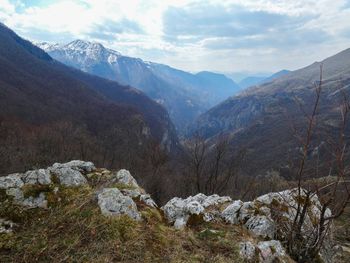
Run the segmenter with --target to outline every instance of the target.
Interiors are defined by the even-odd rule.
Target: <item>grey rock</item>
[[[291,262],[287,260],[287,255],[284,249],[279,241],[275,240],[271,240],[269,241],[262,241],[255,245],[250,241],[242,242],[239,245],[239,252],[241,257],[245,260],[249,262],[269,263],[278,262],[284,263]]]
[[[256,235],[265,238],[273,238],[275,234],[275,228],[276,230],[275,223],[271,219],[265,216],[261,216],[260,215],[256,216],[252,216],[245,224],[246,228]]]
[[[124,214],[136,220],[141,220],[141,216],[138,211],[136,205],[132,199],[128,196],[124,196],[117,188],[104,188],[98,195],[98,204],[100,208],[103,215],[110,216],[119,216]]]
[[[44,193],[40,193],[38,197],[29,197],[21,201],[18,201],[19,204],[22,205],[26,207],[33,208],[47,208],[48,204],[46,197]]]
[[[131,186],[136,188],[140,188],[133,176],[132,176],[128,170],[122,169],[118,171],[116,175],[116,180],[117,178],[118,183],[120,183]]]
[[[184,215],[186,216],[176,218],[175,222],[174,223],[174,227],[177,229],[183,229],[186,225],[189,218],[189,216],[188,215]]]
[[[122,189],[120,190],[123,194],[132,198],[139,198],[139,200],[148,206],[155,208],[158,207],[156,203],[154,201],[149,194],[143,194],[140,188],[136,188],[138,189]]]
[[[282,258],[286,257],[286,253],[280,242],[280,241],[275,240],[272,240],[268,241],[263,241],[258,243],[257,247],[259,251],[259,262],[266,263],[271,263],[276,262],[277,257],[280,260],[277,262],[288,262]]]
[[[169,222],[169,223],[173,223],[179,218],[183,218],[185,215],[185,211],[184,206],[185,208],[186,203],[183,199],[176,197],[169,201],[161,208],[164,212],[165,217],[166,217]]]
[[[6,193],[7,195],[12,197],[14,201],[19,201],[24,200],[24,196],[22,190],[19,188],[10,188],[6,190]]]
[[[199,215],[199,214],[204,212],[204,207],[197,201],[192,201],[188,203],[187,203],[184,208],[185,210],[188,214],[192,214]]]
[[[85,173],[89,173],[95,170],[97,170],[96,169],[95,165],[91,162],[87,162],[79,160],[72,160],[72,161],[65,163],[57,163],[53,164],[51,168],[55,169],[62,168],[69,168]]]
[[[204,208],[206,208],[210,206],[216,206],[227,202],[231,202],[233,200],[228,196],[220,196],[216,194],[208,196],[201,202],[201,203]]]
[[[256,250],[255,246],[252,242],[248,241],[244,242],[241,242],[239,245],[239,253],[242,258],[248,260],[252,260],[255,256]]]
[[[17,173],[15,174],[11,174],[4,177],[0,177],[0,189],[7,189],[12,188],[21,187],[25,184],[24,183],[21,178],[21,174]]]
[[[144,194],[140,195],[140,201],[141,201],[147,205],[147,206],[151,207],[156,208],[158,207],[156,203],[154,201],[149,194]]]
[[[67,186],[74,187],[78,186],[87,185],[88,183],[85,177],[78,171],[68,167],[55,167],[57,168],[52,167],[51,169],[50,167],[51,172],[55,174],[58,178],[60,182],[60,184]]]
[[[25,184],[30,184],[35,185],[33,184],[47,185],[51,184],[51,178],[50,171],[46,169],[40,169],[36,170],[28,171],[22,175],[22,179]]]
[[[25,207],[32,208],[47,208],[48,203],[46,199],[46,197],[44,193],[40,193],[38,197],[33,197],[31,196],[27,198],[24,198],[24,196],[23,191],[19,188],[11,188],[6,190],[6,194],[13,197],[13,201],[17,204]]]
[[[239,216],[239,212],[243,204],[244,203],[240,200],[236,200],[231,204],[222,212],[222,216],[225,221],[232,224],[239,224],[240,222]]]
[[[194,196],[191,196],[185,199],[180,198],[176,197],[172,199],[165,205],[161,208],[164,212],[164,214],[167,219],[169,223],[174,223],[174,227],[176,223],[176,228],[183,228],[184,225],[186,225],[187,221],[191,215],[202,215],[204,221],[208,222],[213,221],[218,221],[221,219],[220,212],[220,205],[231,201],[231,197],[222,197],[215,195],[207,196],[201,193]]]

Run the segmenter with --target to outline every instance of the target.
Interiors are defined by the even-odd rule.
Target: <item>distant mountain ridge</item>
[[[178,142],[174,127],[165,109],[135,88],[121,85],[115,82],[91,75],[65,65],[53,59],[41,49],[20,37],[7,27],[0,23],[0,134],[0,146],[7,147],[5,151],[0,151],[0,157],[3,161],[0,166],[0,173],[14,168],[9,165],[17,161],[18,152],[30,155],[17,165],[27,165],[31,162],[52,162],[51,157],[64,159],[64,156],[82,154],[91,156],[99,162],[105,162],[109,157],[113,166],[124,158],[126,149],[135,155],[149,144],[156,144],[170,152],[177,148]],[[41,133],[50,130],[44,134],[47,146],[41,151],[39,145],[33,146],[34,142],[41,138],[39,134],[32,138],[35,133]],[[81,140],[89,141],[93,151],[71,149],[78,145]],[[63,158],[55,151],[68,140],[72,140],[70,150],[62,150]],[[6,130],[19,132],[22,141],[12,141]],[[125,152],[116,158],[116,149],[115,144]],[[33,153],[37,150],[40,157],[36,158]],[[61,135],[63,141],[54,143]],[[67,134],[63,135],[59,134],[59,130]],[[29,146],[24,144],[27,139]],[[97,160],[102,156],[104,160]]]
[[[310,112],[315,101],[315,84],[320,80],[320,65],[323,65],[323,76],[321,100],[317,116],[317,123],[319,127],[314,135],[311,148],[320,155],[321,161],[328,154],[325,144],[320,138],[326,141],[328,136],[332,137],[339,132],[341,117],[339,109],[343,94],[350,97],[350,48],[320,62],[316,62],[304,68],[285,74],[260,85],[250,87],[241,93],[226,100],[199,117],[198,121],[192,127],[192,134],[197,133],[214,142],[218,137],[225,135],[229,137],[231,144],[237,149],[244,149],[248,152],[247,157],[249,161],[251,174],[263,174],[272,169],[279,171],[286,169],[283,167],[291,167],[288,158],[294,159],[299,154],[298,149],[300,149],[291,125],[302,131],[306,126],[306,119],[302,111]],[[350,124],[347,128],[346,140],[350,141]]]
[[[166,65],[150,62],[143,61],[142,59],[125,56],[116,51],[109,49],[98,43],[80,40],[76,40],[72,42],[64,45],[44,43],[34,43],[38,46],[49,53],[53,58],[65,64],[104,78],[117,81],[122,84],[135,87],[143,91],[150,97],[165,107],[169,113],[178,130],[182,133],[187,126],[197,117],[211,107],[217,104],[236,93],[240,90],[239,86],[232,80],[223,75],[209,72],[202,72],[194,74],[172,68]]]
[[[243,79],[237,84],[243,89],[253,86],[260,85],[266,83],[291,72],[292,71],[286,70],[282,70],[275,73],[270,76],[266,77],[267,76],[250,76]]]

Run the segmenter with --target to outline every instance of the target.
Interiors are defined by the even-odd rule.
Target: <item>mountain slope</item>
[[[296,139],[292,127],[296,128],[303,136],[307,122],[303,112],[310,114],[315,101],[315,85],[320,79],[320,61],[309,66],[289,73],[264,84],[250,88],[238,95],[230,98],[201,116],[198,121],[193,127],[192,131],[201,134],[204,138],[213,140],[223,134],[228,135],[233,146],[247,151],[247,157],[251,164],[249,172],[253,174],[262,174],[271,169],[290,172],[290,164],[299,154],[300,144]],[[329,146],[325,143],[330,137],[337,141],[341,118],[339,106],[343,100],[343,94],[349,96],[350,80],[350,48],[323,61],[323,84],[319,111],[317,115],[318,127],[312,139],[312,148],[315,156],[310,152],[310,159],[317,156],[323,160],[329,158]]]
[[[137,90],[120,84],[87,74],[68,67],[52,59],[47,53],[21,38],[5,26],[0,23],[0,130],[2,142],[0,152],[2,160],[0,169],[8,171],[12,169],[6,163],[13,163],[16,158],[13,151],[19,146],[26,155],[40,150],[39,145],[35,145],[40,138],[39,133],[44,133],[47,128],[46,140],[56,132],[70,123],[69,127],[74,126],[71,131],[66,130],[66,138],[61,134],[57,134],[46,143],[57,141],[59,136],[66,140],[71,139],[73,146],[78,148],[79,140],[89,140],[92,148],[67,151],[58,144],[53,146],[52,153],[41,153],[40,160],[36,157],[26,163],[15,165],[32,165],[31,161],[44,163],[51,162],[55,151],[59,149],[62,159],[68,158],[68,155],[88,155],[100,162],[105,162],[109,158],[113,158],[112,165],[116,165],[115,157],[109,155],[116,153],[113,145],[119,142],[120,150],[130,146],[130,152],[138,151],[149,142],[153,141],[157,142],[170,151],[176,146],[177,140],[173,126],[166,111],[159,105]],[[23,142],[12,141],[11,131],[19,132]],[[103,151],[110,157],[101,161],[98,156]],[[31,149],[25,147],[25,143],[30,144]],[[43,145],[45,152],[49,149]],[[36,138],[34,132],[39,134]],[[120,157],[119,162],[124,158]],[[106,147],[111,147],[107,151]]]
[[[186,126],[194,120],[198,115],[237,92],[239,89],[238,85],[228,79],[223,75],[205,72],[194,74],[175,69],[165,65],[150,62],[146,62],[140,59],[124,56],[114,50],[108,49],[99,44],[80,40],[77,40],[65,45],[61,45],[44,43],[37,43],[37,45],[48,52],[52,57],[65,64],[82,70],[89,73],[135,87],[143,91],[150,97],[166,107],[173,121],[180,132],[184,131]]]
[[[243,79],[239,82],[239,87],[240,85],[241,89],[245,89],[249,87],[263,84],[271,81],[275,79],[285,75],[289,73],[291,71],[287,70],[282,70],[275,73],[270,76],[266,77],[267,76],[250,76]]]

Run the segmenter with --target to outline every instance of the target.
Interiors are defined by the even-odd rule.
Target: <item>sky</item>
[[[56,43],[67,43],[76,39],[80,39],[99,42],[126,55],[166,64],[181,69],[193,72],[205,70],[228,73],[239,72],[253,73],[274,72],[284,69],[294,70],[325,58],[350,47],[350,0],[199,0],[47,0],[0,0],[0,21],[14,30],[21,36],[33,41],[44,41]]]

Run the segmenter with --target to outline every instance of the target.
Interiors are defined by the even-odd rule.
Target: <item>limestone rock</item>
[[[98,204],[101,210],[102,214],[109,216],[117,216],[125,214],[132,218],[136,220],[141,220],[141,217],[137,209],[137,207],[133,200],[129,196],[125,196],[116,188],[106,188],[102,190],[102,192],[98,194]]]
[[[23,192],[20,188],[11,188],[6,190],[6,194],[9,196],[13,197],[13,199],[14,203],[30,208],[47,208],[48,203],[46,199],[46,197],[44,193],[40,193],[39,196],[35,197],[32,196],[25,198]]]
[[[279,262],[288,262],[283,260],[283,259],[286,255],[286,253],[280,242],[280,241],[275,240],[271,240],[269,241],[263,241],[258,243],[257,247],[259,251],[259,262],[267,263],[271,263],[276,262],[277,259],[279,259],[278,263]]]
[[[239,212],[243,204],[244,203],[240,200],[236,200],[231,204],[222,212],[222,216],[225,221],[230,223],[233,224],[239,224],[240,220],[239,219]]]
[[[141,202],[142,202],[148,206],[151,207],[156,208],[158,207],[156,203],[154,201],[149,194],[142,194],[141,196],[140,194],[140,198],[139,196]]]
[[[241,242],[239,245],[239,253],[240,255],[243,259],[252,260],[254,259],[256,251],[255,245],[252,242],[248,241],[246,242]]]
[[[55,169],[54,165],[51,169],[52,173],[54,173],[58,178],[60,182],[60,184],[67,186],[74,187],[88,184],[88,183],[85,177],[77,170],[67,167],[56,167]]]
[[[175,228],[182,228],[186,225],[188,220],[191,215],[202,215],[203,220],[208,222],[216,220],[220,220],[221,211],[219,210],[221,209],[220,205],[231,201],[231,197],[221,197],[217,195],[207,196],[201,193],[194,196],[191,196],[185,199],[180,198],[176,197],[172,199],[165,205],[161,208],[164,212],[164,214],[167,219],[169,223],[174,223]]]
[[[115,177],[116,177],[117,182],[120,183],[131,186],[136,188],[140,188],[133,176],[132,176],[128,170],[122,169],[118,171]]]
[[[250,262],[268,263],[279,262],[284,263],[291,262],[287,260],[287,255],[284,249],[279,241],[275,240],[271,240],[269,241],[262,241],[255,245],[251,241],[241,242],[239,246],[240,251],[240,255],[245,261]]]
[[[50,171],[46,169],[40,169],[36,170],[28,171],[22,175],[22,179],[25,184],[29,184],[34,185],[34,184],[47,185],[51,184],[51,178]]]
[[[21,174],[15,173],[17,174],[11,174],[7,176],[3,177],[0,177],[0,189],[6,189],[13,188],[22,187],[24,184],[21,178]]]
[[[137,198],[146,205],[154,208],[158,207],[154,200],[153,200],[149,194],[143,194],[140,188],[136,188],[138,189],[122,189],[120,190],[123,194],[132,198]]]
[[[175,222],[174,223],[174,227],[177,229],[183,229],[186,225],[189,218],[189,216],[188,215],[184,215],[184,216],[176,218]]]
[[[275,233],[275,224],[272,220],[265,216],[261,216],[260,215],[256,216],[252,216],[245,224],[246,228],[256,235],[265,238],[273,238]]]
[[[57,163],[53,164],[50,168],[54,169],[63,168],[70,168],[77,171],[85,173],[89,173],[95,170],[97,170],[96,169],[95,165],[91,162],[87,162],[79,160],[72,160],[72,161],[65,163]]]
[[[184,208],[185,210],[188,214],[192,214],[199,215],[199,214],[204,212],[204,207],[197,201],[192,201],[188,203],[187,203]]]
[[[177,219],[182,218],[185,216],[185,211],[184,206],[185,208],[186,203],[183,199],[176,197],[167,202],[167,204],[162,207],[162,211],[163,210],[166,217],[169,222],[170,223],[174,223]]]

